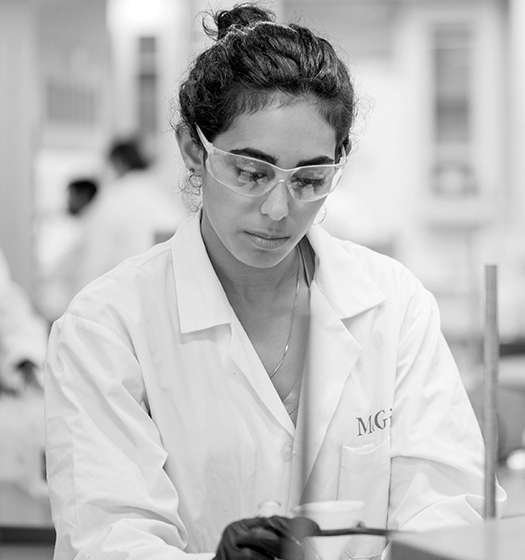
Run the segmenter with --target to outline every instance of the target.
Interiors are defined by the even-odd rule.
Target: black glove
[[[278,516],[273,516],[269,518],[259,517],[239,520],[228,525],[222,535],[214,560],[272,560],[276,558],[284,560],[304,560],[304,554],[300,541],[306,537],[317,533],[319,526],[311,520],[303,517],[290,518]]]

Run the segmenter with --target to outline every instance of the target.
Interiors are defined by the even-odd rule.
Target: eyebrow
[[[243,155],[264,161],[273,165],[277,165],[277,160],[273,156],[252,148],[246,147],[248,148],[236,149],[231,150],[228,152],[237,155]],[[319,156],[306,160],[302,160],[293,168],[298,167],[314,165],[319,165],[334,164],[335,160],[327,156]]]

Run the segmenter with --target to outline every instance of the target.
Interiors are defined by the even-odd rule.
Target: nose
[[[279,221],[288,215],[289,211],[289,193],[285,184],[282,180],[277,183],[267,195],[261,205],[261,212],[269,216],[274,221]]]

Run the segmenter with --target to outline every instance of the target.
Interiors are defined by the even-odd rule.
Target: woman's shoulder
[[[335,237],[326,231],[318,225],[312,234],[315,241],[315,250],[319,258],[328,260],[331,266],[338,267],[338,262],[344,261],[347,269],[357,266],[385,293],[415,291],[426,290],[420,281],[407,265],[392,256],[353,241]]]
[[[351,240],[337,237],[327,231],[321,226],[313,226],[309,233],[309,237],[313,241],[317,251],[332,256],[354,260],[366,268],[372,270],[376,268],[382,270],[393,270],[398,271],[406,269],[406,266],[394,257],[373,247],[370,247]]]
[[[154,302],[165,301],[169,296],[169,292],[174,289],[172,278],[172,259],[169,241],[157,244],[145,253],[127,259],[114,268],[93,281],[83,288],[72,300],[66,312],[69,316],[79,316],[87,320],[102,321],[104,317],[138,317],[148,306],[160,304]]]

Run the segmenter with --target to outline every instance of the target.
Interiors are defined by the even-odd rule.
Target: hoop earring
[[[189,176],[188,180],[192,188],[196,189],[200,189],[202,186],[203,181],[201,176],[195,174],[193,169],[189,169],[191,170],[188,170],[189,174]]]
[[[322,224],[322,223],[326,218],[328,214],[329,210],[327,209],[326,204],[323,203],[317,214],[314,219],[313,224],[318,225]],[[326,203],[326,198],[325,201]]]

